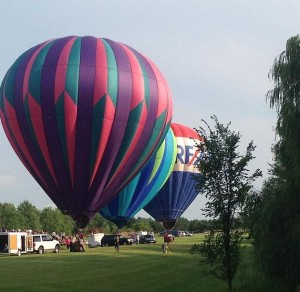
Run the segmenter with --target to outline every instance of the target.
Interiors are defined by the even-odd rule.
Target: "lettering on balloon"
[[[183,137],[176,137],[177,139],[177,155],[175,164],[174,169],[174,171],[182,171],[195,173],[199,173],[197,166],[202,156],[201,154],[203,154],[199,150],[195,145],[197,141],[196,142],[192,139]]]

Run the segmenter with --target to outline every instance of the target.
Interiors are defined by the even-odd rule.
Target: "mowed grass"
[[[200,261],[200,255],[189,254],[189,250],[194,243],[200,243],[203,239],[203,235],[195,235],[191,237],[176,238],[170,247],[171,253],[163,254],[161,246],[163,241],[162,237],[156,237],[158,242],[150,245],[143,245],[121,246],[119,254],[111,247],[86,248],[86,253],[71,253],[63,246],[59,254],[49,252],[43,255],[31,254],[26,254],[19,257],[4,255],[0,255],[0,291],[111,291],[115,292],[138,291],[221,291],[227,291],[226,283],[216,278],[211,274],[204,272],[203,265]],[[247,270],[247,264],[243,267],[243,271]]]

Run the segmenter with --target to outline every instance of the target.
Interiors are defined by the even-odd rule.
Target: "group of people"
[[[84,243],[84,238],[83,233],[78,233],[80,234],[73,234],[72,237],[66,237],[65,242],[68,250],[69,248],[70,252],[85,252]]]

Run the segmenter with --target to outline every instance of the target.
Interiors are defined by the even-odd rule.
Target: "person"
[[[137,233],[136,238],[136,244],[139,244],[139,235]]]
[[[119,241],[119,236],[118,233],[115,237],[115,248],[116,252],[119,252],[119,244],[120,246]]]
[[[170,249],[169,248],[169,244],[171,240],[171,236],[172,235],[168,234],[168,232],[165,232],[164,237],[163,252],[163,253],[167,253],[167,252],[171,253]]]
[[[76,235],[74,234],[73,233],[70,245],[70,252],[75,252],[76,242]]]
[[[70,237],[66,237],[65,243],[66,242],[67,249],[70,249],[71,240]]]
[[[81,251],[85,252],[84,246],[84,242],[83,237],[79,237],[78,242],[79,240],[79,251]]]

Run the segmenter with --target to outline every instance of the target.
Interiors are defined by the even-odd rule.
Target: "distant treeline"
[[[41,231],[50,233],[54,232],[58,233],[72,234],[74,228],[74,224],[72,218],[63,214],[58,208],[47,207],[40,210],[28,201],[24,201],[17,206],[11,203],[0,203],[0,228],[8,230],[32,230],[40,233]],[[158,232],[164,230],[164,227],[158,222],[150,218],[145,218],[140,217],[130,219],[128,223],[121,229],[124,231],[138,231],[140,230]],[[104,218],[98,213],[94,217],[86,228],[82,231],[86,234],[93,232],[97,232],[112,233],[117,231],[117,226]],[[207,231],[212,224],[212,220],[189,220],[182,217],[178,221],[174,229],[183,230],[188,230],[194,233],[201,233]]]

